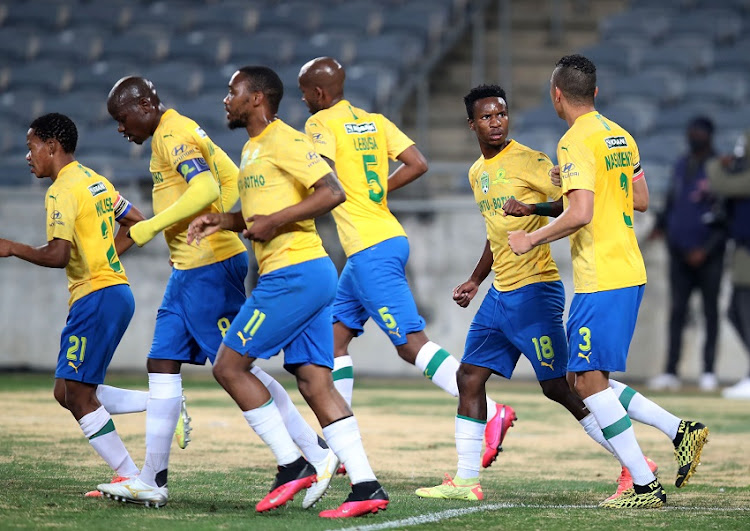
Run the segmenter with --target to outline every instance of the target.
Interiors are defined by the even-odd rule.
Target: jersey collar
[[[489,159],[485,159],[485,163],[489,163],[499,158],[510,150],[512,146],[516,143],[514,139],[509,139],[509,141],[507,145],[499,152],[494,156]]]
[[[254,137],[248,138],[252,141],[257,141],[264,137],[271,130],[275,128],[278,124],[282,122],[281,118],[276,118],[265,127],[261,133]]]

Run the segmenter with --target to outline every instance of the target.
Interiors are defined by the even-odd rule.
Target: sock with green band
[[[428,341],[422,347],[418,353],[414,364],[422,371],[424,376],[429,379],[439,387],[455,397],[459,396],[456,379],[456,374],[459,367],[459,361],[448,352],[432,341]]]
[[[633,420],[650,425],[660,430],[672,440],[676,437],[677,432],[680,423],[680,419],[633,389],[618,381],[610,379],[609,384],[626,410],[628,414]]]
[[[457,415],[455,422],[455,431],[456,447],[458,455],[458,460],[456,476],[466,480],[478,478],[480,469],[482,444],[486,422],[483,420]]]
[[[334,386],[346,401],[349,406],[351,406],[353,391],[353,363],[350,355],[344,355],[346,356],[335,357],[332,375]]]
[[[266,403],[258,408],[242,412],[249,425],[271,450],[276,458],[278,464],[283,466],[292,463],[301,457],[301,453],[295,445],[284,424],[279,411],[272,398]]]
[[[604,390],[594,394],[583,400],[585,405],[594,416],[603,433],[604,437],[609,443],[619,461],[628,468],[635,484],[645,485],[656,479],[650,469],[637,442],[630,418],[612,389],[609,387]]]
[[[118,434],[110,415],[102,405],[96,410],[84,416],[78,421],[83,432],[95,450],[119,476],[131,477],[137,475],[139,471],[129,454]]]

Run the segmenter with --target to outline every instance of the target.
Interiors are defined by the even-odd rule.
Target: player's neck
[[[484,143],[480,143],[480,150],[485,160],[492,159],[506,148],[510,142],[510,139],[506,139],[502,145],[496,146]]]
[[[64,154],[54,158],[53,165],[53,169],[52,173],[50,177],[53,182],[57,179],[61,170],[70,163],[75,161],[75,157],[74,154]]]
[[[587,114],[596,110],[594,105],[582,105],[578,106],[571,106],[566,109],[565,116],[565,120],[570,128],[576,120],[581,116]]]
[[[250,116],[246,129],[250,138],[253,138],[258,136],[274,121],[279,118],[278,117],[269,113],[264,113],[257,116]]]

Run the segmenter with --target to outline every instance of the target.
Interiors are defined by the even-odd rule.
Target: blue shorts
[[[71,307],[62,335],[55,377],[90,384],[103,384],[108,367],[115,351],[134,313],[135,303],[129,284],[121,284],[100,289],[89,294],[76,301]]]
[[[257,285],[232,323],[223,341],[225,345],[239,353],[253,358],[268,359],[284,350],[284,367],[293,373],[298,366],[312,364],[333,368],[333,348],[332,305],[335,296],[337,272],[329,257],[324,257],[282,268],[260,276]]]
[[[405,268],[409,255],[409,245],[407,237],[395,237],[381,242],[352,255],[348,259],[339,279],[334,307],[334,322],[340,322],[352,331],[355,336],[361,335],[365,323],[371,316],[396,347],[407,342],[406,334],[420,331],[425,328],[425,321],[419,314],[405,274]]]
[[[157,314],[154,336],[148,358],[170,360],[203,366],[208,358],[213,363],[224,335],[246,299],[244,281],[248,271],[248,252],[243,252],[220,262],[188,270],[173,269],[160,307]]]
[[[530,360],[538,380],[542,381],[565,376],[567,369],[567,345],[562,318],[565,301],[564,287],[561,281],[533,283],[509,292],[500,292],[494,286],[490,288],[471,324],[467,337],[462,362],[486,368],[506,378],[510,378],[522,353]]]
[[[572,301],[567,325],[569,345],[569,368],[570,372],[603,371],[625,371],[628,352],[635,328],[639,307],[644,293],[645,285],[591,293],[575,294]]]

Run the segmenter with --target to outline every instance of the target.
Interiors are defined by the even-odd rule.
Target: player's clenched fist
[[[469,280],[456,287],[453,291],[453,299],[460,307],[466,308],[477,293],[478,289],[478,285],[474,280]]]
[[[508,232],[508,243],[512,251],[517,255],[521,255],[530,251],[533,246],[527,232],[523,230]]]
[[[559,165],[555,165],[550,171],[549,173],[551,181],[554,186],[561,186],[560,168]]]

